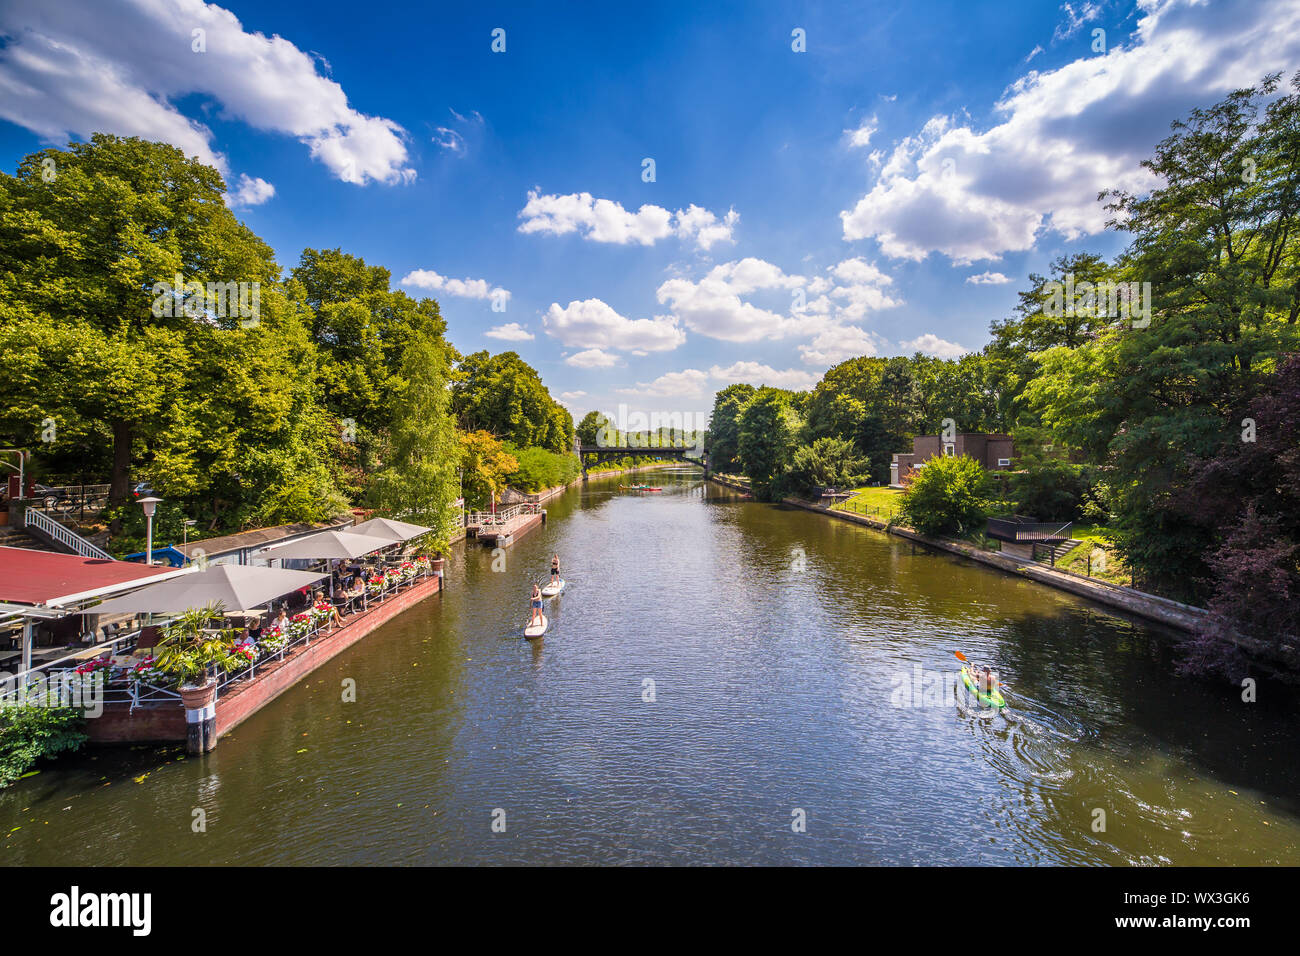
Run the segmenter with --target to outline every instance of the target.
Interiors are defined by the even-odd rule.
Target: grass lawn
[[[855,489],[853,496],[836,507],[838,508],[872,516],[887,520],[897,514],[902,491],[883,486]]]
[[[1057,566],[1080,574],[1087,574],[1089,570],[1089,556],[1091,555],[1091,576],[1118,585],[1131,586],[1131,575],[1114,549],[1113,544],[1114,537],[1113,530],[1107,526],[1090,522],[1075,522],[1070,536],[1083,542],[1058,560]]]

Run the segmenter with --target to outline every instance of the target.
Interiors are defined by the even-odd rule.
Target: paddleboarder
[[[543,603],[540,590],[537,584],[532,584],[531,599],[531,613],[530,626],[537,625],[541,625],[543,616],[542,611]]]
[[[560,560],[557,552],[553,557],[551,564],[551,585],[558,585],[560,573]]]

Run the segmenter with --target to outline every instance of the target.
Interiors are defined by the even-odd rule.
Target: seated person
[[[330,615],[328,619],[333,626],[342,626],[342,621],[336,606],[330,605],[329,609]],[[313,605],[326,603],[324,593],[318,590],[314,593],[313,600]]]

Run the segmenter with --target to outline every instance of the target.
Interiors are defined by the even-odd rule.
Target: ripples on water
[[[471,545],[450,562],[447,593],[405,613],[246,722],[206,758],[185,760],[174,747],[100,752],[65,759],[0,794],[0,861],[7,863],[384,863],[995,863],[1152,864],[1300,862],[1296,767],[1287,757],[1299,726],[1293,700],[1276,691],[1269,704],[1241,705],[1232,693],[1173,677],[1165,644],[1145,628],[1048,589],[817,515],[746,502],[687,475],[662,476],[662,495],[619,494],[613,478],[549,502],[550,524],[508,550],[506,572],[492,572],[490,552]],[[955,650],[996,665],[1009,685],[1007,714],[960,710],[950,695],[938,706],[894,707],[895,676],[913,671],[956,675]],[[522,640],[528,584],[545,576],[552,551],[560,551],[569,588],[550,605],[551,629],[541,642]],[[207,834],[190,832],[191,811],[200,805],[209,813]],[[340,681],[355,678],[359,702],[341,703]],[[807,833],[790,829],[796,808],[807,814]],[[1106,810],[1106,832],[1092,830],[1096,809]],[[497,809],[505,811],[506,832],[489,827]]]

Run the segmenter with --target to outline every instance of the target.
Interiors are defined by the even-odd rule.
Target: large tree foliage
[[[507,486],[509,477],[519,469],[519,461],[507,451],[506,445],[486,431],[478,430],[460,435],[461,453],[462,485],[467,509],[475,510],[487,508]]]
[[[1162,183],[1148,195],[1110,194],[1115,224],[1133,234],[1133,242],[1118,265],[1121,276],[1152,285],[1153,316],[1149,325],[1115,320],[1077,348],[1062,344],[1039,354],[1040,374],[1026,389],[1027,402],[1043,421],[1113,469],[1118,547],[1142,584],[1193,601],[1204,594],[1196,583],[1207,575],[1204,558],[1217,544],[1210,524],[1177,511],[1177,490],[1187,486],[1197,462],[1213,455],[1281,353],[1300,344],[1296,320],[1300,312],[1300,95],[1275,96],[1275,76],[1178,122],[1145,165]]]
[[[374,497],[380,513],[431,527],[434,545],[443,550],[455,529],[456,511],[453,504],[460,494],[461,447],[449,409],[451,399],[448,384],[450,371],[445,347],[441,339],[427,333],[413,335],[405,348],[400,384],[393,397],[397,410],[385,452],[385,468],[375,478]]]
[[[738,467],[740,418],[746,405],[755,395],[755,387],[740,383],[728,386],[716,394],[706,439],[706,448],[710,466],[715,472],[728,472]]]
[[[745,406],[739,421],[738,454],[741,464],[756,497],[762,500],[769,500],[779,495],[783,476],[790,462],[802,424],[793,406],[791,392],[763,386]]]
[[[867,467],[867,463],[858,457],[852,443],[843,439],[829,438],[819,438],[810,445],[801,446],[795,450],[789,468],[787,479],[787,487],[796,494],[808,497],[818,495],[824,488],[850,488],[860,480]]]
[[[65,339],[70,334],[94,337],[119,358],[104,358],[120,372],[113,379],[119,393],[130,393],[130,379],[143,377],[125,366],[161,342],[185,344],[202,324],[231,328],[239,319],[205,314],[197,318],[181,309],[159,316],[153,308],[158,283],[174,284],[178,274],[184,281],[270,283],[279,275],[270,248],[234,218],[224,200],[224,184],[217,172],[168,145],[96,134],[90,143],[73,143],[65,150],[49,149],[27,156],[14,176],[0,174],[0,322],[35,321],[44,337]],[[170,392],[139,403],[108,403],[94,419],[72,429],[84,441],[86,428],[97,428],[111,447],[111,496],[116,503],[127,500],[134,443],[154,441],[159,424],[148,405],[184,400],[184,393]],[[33,420],[10,434],[17,443],[37,445],[42,426]],[[151,357],[136,359],[141,366],[168,360]],[[65,410],[80,399],[63,396]],[[0,405],[9,396],[0,383]]]
[[[452,378],[453,411],[464,431],[484,430],[519,447],[540,447],[556,453],[571,453],[574,433],[572,415],[552,398],[537,372],[512,351],[492,356],[486,350],[465,356],[456,368]]]

